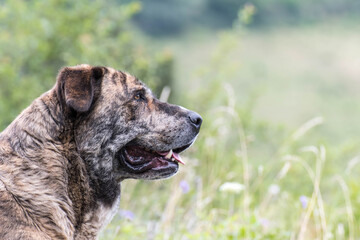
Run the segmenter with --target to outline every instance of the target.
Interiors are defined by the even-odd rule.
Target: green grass
[[[360,174],[359,161],[360,103],[359,86],[360,70],[359,46],[360,32],[358,27],[340,22],[329,22],[319,25],[256,31],[228,32],[217,35],[206,32],[197,32],[179,39],[165,39],[153,45],[167,45],[175,54],[177,61],[176,87],[173,91],[177,103],[200,112],[204,118],[203,128],[197,142],[184,156],[187,163],[174,178],[150,182],[128,180],[123,183],[120,209],[130,211],[135,215],[118,214],[102,235],[101,239],[169,239],[174,240],[201,239],[359,239],[360,200],[358,178]],[[241,184],[242,190],[219,190],[226,181]],[[188,193],[184,187],[187,183],[189,188]]]

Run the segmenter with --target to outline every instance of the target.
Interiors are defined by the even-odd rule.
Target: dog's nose
[[[194,112],[190,112],[188,116],[190,121],[194,127],[197,127],[195,128],[199,129],[202,123],[202,119],[200,115],[198,113]]]

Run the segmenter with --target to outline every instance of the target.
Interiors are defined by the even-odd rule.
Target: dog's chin
[[[125,173],[123,177],[125,178],[148,179],[156,179],[167,178],[173,175],[178,171],[179,165],[178,163],[183,163],[179,155],[179,153],[183,151],[188,148],[191,144],[172,150],[164,151],[158,152],[160,151],[153,150],[137,145],[129,144],[116,153],[116,160],[118,161],[121,172]]]

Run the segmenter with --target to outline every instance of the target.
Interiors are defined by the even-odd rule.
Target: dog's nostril
[[[200,115],[195,112],[190,112],[189,116],[188,114],[190,120],[192,124],[196,126],[198,128],[200,127],[202,123],[202,119]]]

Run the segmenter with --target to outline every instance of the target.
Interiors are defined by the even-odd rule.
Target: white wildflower
[[[344,238],[345,234],[345,232],[344,225],[341,223],[340,222],[337,226],[336,233],[337,238]]]
[[[261,176],[263,175],[264,169],[263,165],[259,165],[261,166],[258,166],[258,175]]]
[[[278,185],[274,184],[273,184],[269,186],[268,191],[271,195],[276,195],[280,193],[280,187]]]
[[[226,182],[220,186],[219,190],[223,192],[228,192],[237,194],[244,190],[245,188],[246,187],[242,184],[237,182]]]

